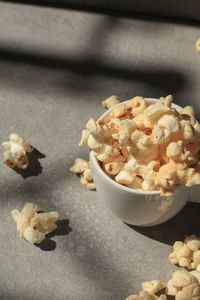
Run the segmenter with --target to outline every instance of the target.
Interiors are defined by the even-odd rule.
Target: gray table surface
[[[32,158],[32,167],[25,173],[25,177],[1,164],[0,167],[0,299],[41,300],[49,299],[84,300],[123,300],[130,294],[139,292],[142,281],[160,279],[166,282],[176,268],[168,262],[167,257],[172,250],[171,246],[176,239],[183,239],[185,234],[195,233],[199,234],[199,204],[189,204],[173,219],[161,225],[151,228],[138,228],[129,226],[112,216],[96,192],[92,192],[80,184],[79,178],[68,170],[76,157],[88,158],[88,150],[78,148],[81,131],[88,119],[92,116],[96,118],[105,111],[101,106],[101,100],[114,93],[120,96],[124,100],[136,95],[147,97],[157,97],[173,93],[176,102],[180,105],[193,104],[198,117],[200,113],[199,99],[200,95],[200,56],[195,50],[195,41],[200,35],[200,27],[193,24],[129,18],[122,18],[77,11],[35,7],[4,3],[0,3],[0,141],[5,142],[11,132],[18,133],[33,144],[45,157],[36,153]],[[40,211],[58,210],[61,216],[58,230],[39,247],[29,244],[20,238],[10,214],[11,210],[16,208],[21,209],[27,201],[38,204]],[[0,154],[3,158],[3,146]]]

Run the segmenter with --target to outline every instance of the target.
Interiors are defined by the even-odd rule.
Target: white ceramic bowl
[[[178,187],[175,191],[173,196],[173,200],[170,205],[171,198],[167,197],[161,197],[159,191],[144,191],[128,188],[114,181],[103,171],[91,150],[90,155],[90,159],[93,176],[97,191],[101,199],[105,201],[106,204],[114,215],[126,223],[139,226],[153,226],[165,222],[177,214],[186,204],[189,198],[190,188],[183,186]],[[150,104],[155,103],[158,99],[146,98],[145,100]],[[108,109],[99,119],[100,120],[111,111]],[[173,107],[180,111],[182,107],[173,104]],[[166,205],[166,209],[162,208]]]

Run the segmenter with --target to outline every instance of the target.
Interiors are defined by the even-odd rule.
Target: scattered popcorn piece
[[[198,238],[194,235],[191,235],[186,238],[184,242],[179,241],[175,242],[174,247],[173,245],[174,252],[173,252],[169,255],[169,259],[171,263],[180,265],[181,267],[185,267],[189,269],[195,269],[200,268],[200,238]]]
[[[200,40],[199,38],[196,42],[196,44],[195,44],[197,52],[199,52],[200,54]]]
[[[13,210],[11,213],[13,218],[17,224],[17,229],[20,233],[20,237],[26,239],[28,242],[33,243],[41,243],[41,241],[45,239],[45,236],[49,233],[53,231],[58,227],[55,223],[58,219],[60,214],[56,211],[47,213],[37,213],[37,206],[32,203],[26,203],[24,207],[21,212],[17,210]]]
[[[142,284],[142,289],[146,291],[150,294],[154,295],[159,291],[165,288],[165,285],[159,280],[152,280],[154,281],[144,282]]]
[[[76,158],[75,161],[74,165],[69,169],[71,172],[78,173],[82,173],[86,170],[90,168],[90,166],[89,162],[85,161],[85,160],[80,158]]]
[[[175,297],[176,300],[200,300],[200,286],[197,279],[192,274],[187,271],[178,271],[174,273],[173,274],[173,278],[168,281],[166,291],[168,295],[176,296]]]
[[[10,138],[10,141],[9,142],[5,142],[2,144],[6,149],[6,151],[4,153],[4,159],[3,163],[7,165],[8,167],[12,168],[16,166],[17,167],[21,169],[23,169],[27,168],[28,164],[28,160],[26,152],[30,153],[32,152],[34,148],[27,142],[21,138],[21,137],[16,134],[11,134],[9,138]]]
[[[110,108],[121,102],[121,100],[118,96],[114,95],[113,95],[109,97],[103,101],[102,102],[102,106],[106,108]]]
[[[92,175],[91,170],[90,162],[85,161],[85,160],[80,158],[76,158],[75,161],[74,165],[69,169],[72,172],[76,173],[81,174],[81,178],[80,180],[83,185],[86,185],[90,190],[94,190],[95,188],[95,186]]]

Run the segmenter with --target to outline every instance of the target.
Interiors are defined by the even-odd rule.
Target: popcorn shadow
[[[13,168],[14,171],[19,174],[25,179],[29,177],[36,176],[37,176],[42,173],[42,171],[43,167],[41,165],[39,161],[39,159],[45,158],[45,155],[39,151],[35,148],[34,149],[31,153],[27,153],[28,160],[29,162],[28,167],[25,169],[20,169],[16,167]]]
[[[140,233],[150,238],[161,242],[166,244],[173,245],[175,241],[181,240],[182,241],[184,240],[185,236],[193,234],[199,236],[200,214],[200,203],[193,203],[189,202],[177,215],[170,220],[162,224],[150,227],[139,227],[127,224],[131,228]]]
[[[56,242],[50,239],[56,236],[64,236],[69,234],[72,230],[72,229],[69,225],[69,221],[68,219],[64,219],[62,220],[58,220],[56,223],[57,227],[56,230],[55,230],[47,235],[46,234],[46,238],[39,244],[35,244],[35,246],[40,248],[43,251],[51,251],[55,250],[56,246]]]

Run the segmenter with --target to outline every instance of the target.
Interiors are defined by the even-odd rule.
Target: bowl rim
[[[94,164],[98,171],[104,178],[108,183],[112,185],[116,188],[120,189],[133,194],[144,195],[149,195],[151,196],[156,195],[160,195],[161,190],[147,191],[145,191],[137,189],[130,188],[118,183],[114,180],[109,177],[103,170],[100,166],[92,150],[90,152],[90,161]],[[124,103],[126,103],[131,100],[129,99],[130,100],[126,100],[117,104],[108,110],[99,117],[97,121],[101,121],[105,116],[111,112],[113,108],[118,106]],[[151,104],[155,103],[160,99],[154,98],[144,98],[145,100],[146,101]],[[179,113],[183,108],[176,104],[172,103],[172,108],[175,108]],[[177,188],[181,187],[181,185],[177,187]]]

